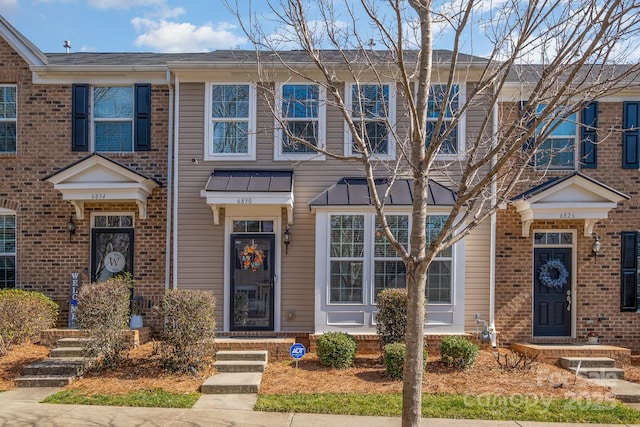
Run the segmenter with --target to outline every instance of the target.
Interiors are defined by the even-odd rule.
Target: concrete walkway
[[[0,393],[0,426],[14,427],[31,426],[63,427],[84,426],[107,426],[111,427],[128,426],[154,427],[169,426],[181,427],[214,426],[314,427],[357,426],[365,425],[369,427],[393,427],[402,425],[399,418],[309,414],[254,412],[252,408],[257,398],[256,394],[240,395],[203,395],[191,409],[141,408],[74,405],[41,404],[37,402],[60,390],[59,388],[21,388]],[[548,427],[574,426],[577,424],[512,421],[453,420],[448,419],[423,419],[421,425],[427,427]],[[640,404],[632,404],[635,408],[640,409]],[[593,427],[606,425],[588,424]]]

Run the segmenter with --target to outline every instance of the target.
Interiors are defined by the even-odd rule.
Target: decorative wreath
[[[552,288],[559,289],[563,288],[567,281],[569,274],[564,264],[558,259],[550,259],[540,266],[538,273],[538,278],[543,285]]]
[[[263,265],[265,256],[264,255],[264,251],[258,249],[256,244],[251,244],[245,246],[243,250],[240,253],[242,265],[242,269],[250,269],[255,272]]]

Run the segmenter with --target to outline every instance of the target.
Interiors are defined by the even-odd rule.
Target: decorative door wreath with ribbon
[[[250,269],[254,272],[256,271],[263,265],[265,257],[263,250],[258,249],[256,244],[252,243],[251,245],[246,245],[240,253],[242,265],[242,269]]]
[[[543,285],[550,288],[561,289],[566,285],[569,273],[563,262],[558,259],[549,259],[539,267],[538,274],[538,278]]]

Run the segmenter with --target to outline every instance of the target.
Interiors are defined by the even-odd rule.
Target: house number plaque
[[[114,251],[107,254],[104,259],[105,267],[109,272],[113,273],[117,273],[123,270],[126,264],[125,256],[118,252]]]

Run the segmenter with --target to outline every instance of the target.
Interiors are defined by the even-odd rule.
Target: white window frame
[[[98,84],[90,86],[90,124],[91,128],[90,135],[91,135],[90,142],[93,152],[108,153],[135,153],[135,87],[132,85],[116,85]],[[95,117],[95,98],[94,94],[96,88],[131,88],[132,95],[131,98],[131,108],[132,114],[130,118],[120,117],[98,118]],[[96,133],[96,123],[119,122],[127,122],[127,121],[131,123],[131,151],[114,151],[98,150],[97,148]]]
[[[205,86],[205,108],[204,127],[205,131],[204,140],[204,159],[213,161],[217,160],[234,161],[241,161],[256,160],[256,129],[257,89],[255,83],[243,81],[243,82],[225,82],[208,82]],[[248,128],[247,143],[247,153],[217,153],[213,152],[213,123],[217,122],[234,121],[232,120],[214,120],[212,117],[212,91],[214,86],[235,86],[238,85],[245,85],[249,87],[249,108],[248,117],[246,120]]]
[[[389,90],[389,97],[388,114],[385,122],[389,129],[387,145],[387,153],[383,154],[377,153],[371,153],[371,157],[381,160],[396,160],[396,141],[394,137],[394,133],[396,124],[396,86],[395,82],[365,82],[361,83],[349,82],[345,86],[345,104],[351,118],[355,123],[361,120],[353,117],[351,113],[352,97],[353,86],[388,86]],[[353,145],[352,134],[345,120],[344,127],[344,155],[350,157],[359,156],[359,154],[353,152]]]
[[[283,152],[284,129],[281,124],[290,121],[313,121],[317,122],[318,135],[317,136],[317,147],[323,150],[326,146],[326,87],[310,82],[287,81],[278,83],[276,87],[275,111],[276,117],[274,120],[274,160],[280,161],[319,160],[325,160],[325,155],[318,152],[313,152],[309,153],[305,152]],[[318,87],[318,116],[315,118],[299,118],[287,119],[282,116],[282,92],[284,87],[289,85],[305,85]]]
[[[16,130],[15,137],[15,151],[0,151],[0,154],[16,154],[18,149],[18,131],[17,129],[18,125],[17,121],[18,113],[18,96],[17,85],[13,84],[0,84],[0,88],[1,87],[15,88],[15,117],[0,117],[0,122],[7,123],[15,123]]]
[[[579,161],[579,149],[578,145],[579,137],[579,117],[580,111],[573,113],[564,119],[547,119],[553,122],[557,120],[563,122],[558,126],[562,126],[565,122],[569,123],[573,122],[574,126],[574,132],[573,136],[567,135],[554,134],[558,129],[554,129],[544,140],[538,148],[538,150],[542,149],[542,145],[549,141],[556,140],[573,139],[573,163],[571,167],[562,167],[544,163],[538,164],[538,153],[535,153],[533,159],[536,170],[546,170],[556,172],[574,171],[578,169]],[[537,113],[543,110],[547,106],[542,104],[537,107]],[[538,131],[536,128],[536,137],[538,137]],[[541,126],[545,124],[542,122]]]
[[[91,212],[90,219],[91,228],[101,228],[126,229],[135,228],[135,214],[132,212],[123,211],[113,212],[105,212],[102,211],[98,212]],[[127,216],[132,218],[132,222],[130,227],[110,227],[96,226],[95,222],[97,217],[107,217],[109,216],[119,216],[117,217]]]
[[[15,272],[14,283],[12,288],[0,288],[1,289],[15,289],[17,285],[17,275],[18,271],[17,260],[18,233],[17,228],[17,215],[15,211],[8,209],[4,208],[0,208],[0,216],[14,216],[14,222],[16,226],[16,232],[14,246],[14,252],[0,252],[0,256],[13,257],[14,259],[14,264]]]
[[[464,154],[466,150],[466,113],[462,113],[457,117],[458,121],[456,127],[457,133],[456,145],[457,153],[438,153],[436,157],[440,160],[453,160]],[[466,85],[460,82],[451,83],[458,87],[458,111],[463,106],[466,101]],[[446,86],[446,83],[435,82],[430,86]],[[436,122],[439,118],[429,118],[427,114],[427,122]],[[444,119],[445,122],[451,122],[456,118],[454,113],[454,117]]]
[[[333,212],[328,214],[327,232],[327,251],[326,256],[327,270],[326,297],[327,305],[334,306],[342,306],[346,305],[353,306],[362,306],[367,305],[369,291],[367,288],[368,279],[370,276],[371,263],[372,261],[370,256],[371,252],[371,237],[368,232],[371,228],[371,224],[372,218],[370,214],[363,212],[357,212]],[[331,257],[331,216],[363,216],[363,253],[362,257]],[[331,302],[331,261],[361,262],[362,266],[361,301],[345,301]]]

